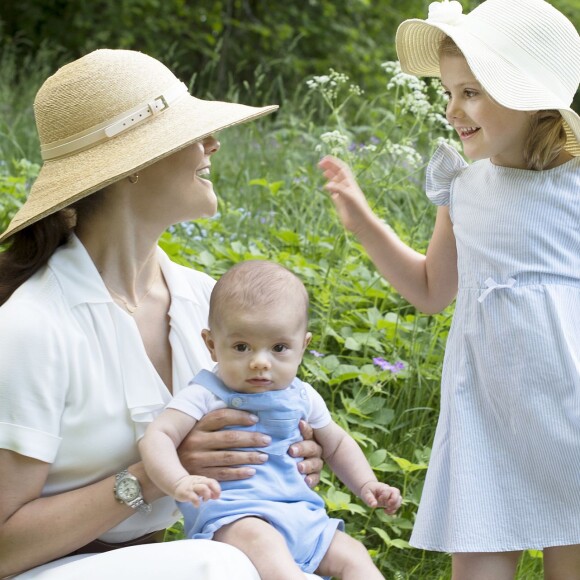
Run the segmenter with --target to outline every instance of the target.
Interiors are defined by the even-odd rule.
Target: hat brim
[[[539,84],[476,37],[460,27],[444,23],[433,23],[418,19],[412,19],[403,22],[398,28],[396,36],[396,47],[402,71],[409,74],[428,77],[440,77],[439,56],[439,47],[445,36],[449,36],[462,52],[473,74],[492,98],[501,105],[507,108],[526,111],[558,109],[564,118],[567,137],[566,150],[574,156],[580,156],[580,117],[571,109],[544,86]]]
[[[44,163],[26,201],[13,218],[8,228],[0,237],[0,243],[11,235],[48,215],[66,207],[79,200],[189,145],[223,129],[261,117],[277,110],[278,106],[255,107],[234,103],[201,100],[187,94],[161,114],[106,142],[92,148],[64,158],[48,161]]]

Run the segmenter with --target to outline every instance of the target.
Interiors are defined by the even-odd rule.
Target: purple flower
[[[406,367],[402,361],[398,361],[393,364],[387,361],[381,357],[375,357],[372,362],[383,370],[388,370],[395,374],[403,370]]]
[[[322,357],[326,356],[324,354],[319,352],[315,350],[310,350],[309,352],[315,357],[320,358],[318,357]]]

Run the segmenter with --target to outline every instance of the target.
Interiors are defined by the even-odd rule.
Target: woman
[[[17,578],[117,578],[126,575],[142,578],[258,579],[254,568],[242,554],[218,542],[190,541],[160,543],[163,529],[180,517],[173,503],[152,484],[142,467],[136,443],[147,424],[197,371],[212,364],[199,334],[205,323],[213,280],[207,275],[173,264],[157,246],[158,237],[172,224],[215,214],[217,203],[211,182],[206,179],[219,143],[212,135],[215,131],[270,113],[278,107],[257,108],[196,99],[163,64],[139,52],[100,49],[64,67],[46,81],[37,94],[35,110],[44,164],[27,200],[0,239],[12,243],[0,257],[0,555],[0,578],[24,572]],[[260,452],[235,452],[231,448],[264,446],[266,442],[260,433],[216,432],[226,425],[249,425],[254,419],[243,412],[220,411],[201,421],[179,450],[186,468],[217,479],[240,479],[253,475],[252,465],[265,460]],[[295,454],[308,458],[300,468],[315,484],[321,465],[319,447],[311,440],[298,445]],[[309,426],[304,427],[305,438],[312,438]]]

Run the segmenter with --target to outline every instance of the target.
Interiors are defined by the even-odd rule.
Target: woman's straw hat
[[[274,112],[278,106],[253,107],[232,103],[200,100],[190,95],[185,84],[181,83],[168,68],[153,58],[135,51],[102,49],[95,51],[61,68],[42,85],[33,104],[44,163],[26,201],[0,238],[0,242],[21,229],[140,169],[220,130]]]
[[[486,0],[467,15],[463,15],[460,2],[444,0],[430,4],[428,20],[413,19],[405,21],[397,29],[396,46],[403,72],[421,76],[440,76],[439,63],[439,46],[445,35],[450,36],[462,52],[473,74],[492,98],[505,107],[517,110],[529,111],[551,109],[558,109],[564,118],[567,135],[566,150],[575,156],[580,156],[580,117],[570,107],[580,82],[580,37],[572,24],[565,16],[544,0]]]

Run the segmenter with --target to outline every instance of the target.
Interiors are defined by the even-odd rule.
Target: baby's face
[[[303,315],[298,314],[294,304],[285,304],[259,311],[245,312],[232,310],[222,314],[220,325],[210,331],[204,331],[203,337],[212,355],[213,360],[219,363],[219,377],[230,389],[240,392],[253,393],[284,389],[289,386],[296,374],[311,336],[306,330],[306,322]]]

